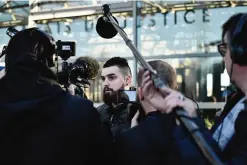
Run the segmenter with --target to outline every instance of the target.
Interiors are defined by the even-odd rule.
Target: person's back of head
[[[37,63],[33,65],[41,64],[45,66],[50,67],[54,65],[53,62],[53,56],[55,52],[55,42],[53,38],[49,35],[42,31],[36,28],[30,28],[32,29],[27,29],[17,32],[10,40],[7,47],[5,60],[6,66],[6,71],[8,74],[8,71],[14,69],[14,70],[19,68],[15,67],[20,64],[28,63],[31,67],[32,63],[29,61],[34,61]],[[28,69],[28,64],[27,67]]]
[[[166,62],[161,60],[153,60],[155,61],[150,61],[148,62],[151,67],[155,70],[156,70],[156,73],[162,81],[172,89],[177,90],[176,72],[173,67]],[[137,92],[138,96],[137,99],[139,103],[140,101],[141,107],[139,107],[140,117],[139,115],[139,120],[142,120],[146,114],[150,112],[157,111],[157,109],[150,104],[149,101],[146,100],[144,94],[143,94],[141,85],[142,81],[143,72],[139,72],[137,76],[138,89]]]
[[[148,62],[150,66],[154,69],[161,80],[172,89],[173,89],[177,90],[178,86],[177,87],[176,73],[175,69],[169,64],[167,62],[160,60],[153,60],[155,61],[150,61]],[[137,82],[139,87],[141,84],[142,78],[142,74],[138,74]]]
[[[56,82],[50,81],[50,77],[47,77],[46,72],[53,73],[49,68],[49,60],[52,56],[54,52],[48,35],[36,29],[26,29],[15,34],[9,42],[5,59],[7,72],[5,76],[0,79],[0,109],[1,113],[0,117],[2,124],[0,129],[4,136],[1,136],[1,151],[4,151],[3,159],[0,160],[1,165],[8,161],[11,164],[67,164],[71,163],[88,164],[94,164],[99,160],[104,163],[109,163],[107,157],[109,157],[108,144],[111,145],[110,137],[106,134],[103,126],[100,121],[99,115],[90,101],[76,96],[72,96],[63,91]],[[15,160],[10,158],[15,156]],[[100,140],[97,135],[101,136]],[[96,155],[97,160],[94,159]]]
[[[7,46],[5,60],[5,76],[0,79],[0,86],[2,86],[1,90],[2,94],[0,98],[2,102],[17,101],[38,98],[46,97],[53,94],[49,91],[55,90],[60,94],[60,86],[57,81],[57,77],[55,73],[49,68],[53,62],[53,56],[55,52],[55,42],[53,43],[54,39],[49,35],[42,31],[35,28],[31,28],[16,32],[11,38]],[[12,90],[16,93],[13,95],[10,94]],[[17,86],[13,84],[19,84]],[[9,97],[5,97],[6,94]]]

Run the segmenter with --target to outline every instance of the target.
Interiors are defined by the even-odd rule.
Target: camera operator
[[[112,142],[100,120],[100,115],[93,106],[92,102],[77,96],[71,96],[61,88],[57,81],[57,76],[49,67],[53,66],[53,56],[55,52],[54,40],[51,36],[36,28],[26,29],[16,33],[10,40],[8,44],[5,58],[6,68],[6,75],[0,79],[0,129],[1,133],[0,140],[2,154],[0,164],[24,164],[28,165],[47,164],[58,164],[62,165],[75,164],[95,164],[99,161],[108,164],[111,159],[111,144]]]
[[[192,102],[186,101],[181,93],[165,88],[158,89],[162,92],[168,94],[167,98],[162,98],[154,88],[148,72],[145,73],[143,84],[143,90],[144,94],[148,99],[150,103],[164,113],[170,114],[177,106],[181,107],[188,112],[189,117],[195,122],[196,122],[209,145],[211,145],[218,156],[225,164],[238,165],[247,165],[247,140],[246,142],[247,132],[246,122],[247,116],[246,106],[247,90],[247,40],[246,42],[247,34],[246,30],[247,26],[247,13],[240,13],[232,16],[223,24],[222,43],[218,45],[218,49],[223,58],[227,72],[229,75],[231,83],[235,85],[237,91],[230,96],[218,121],[217,120],[210,131],[205,127],[205,123],[203,121],[197,114],[197,112]],[[174,130],[174,136],[176,139],[176,143],[182,157],[182,164],[208,164],[208,162],[195,145],[190,135],[180,123]]]
[[[118,57],[114,57],[110,59],[103,65],[103,66],[101,74],[101,77],[103,85],[103,98],[104,104],[99,106],[98,108],[97,108],[101,115],[102,120],[106,125],[110,127],[113,137],[125,131],[130,128],[130,123],[128,119],[128,106],[130,105],[123,103],[117,103],[117,97],[119,90],[125,89],[129,89],[131,85],[131,78],[132,80],[131,72],[130,68],[126,59]]]
[[[172,131],[176,124],[171,115],[162,115],[158,109],[154,105],[150,104],[143,92],[141,84],[142,84],[142,80],[143,72],[139,71],[137,79],[138,85],[137,94],[138,92],[138,101],[141,105],[140,109],[135,115],[132,120],[132,129],[125,132],[116,138],[116,146],[117,156],[122,165],[136,165],[134,164],[150,165],[171,164],[170,160],[176,156],[175,151],[172,152],[172,143],[166,139],[167,134],[172,134]],[[169,85],[172,89],[177,90],[176,71],[167,63],[163,61],[159,60],[154,61],[150,61],[148,62],[152,68],[156,70],[158,76]]]

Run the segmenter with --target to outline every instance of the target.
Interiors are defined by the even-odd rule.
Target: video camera
[[[87,75],[88,64],[84,61],[79,64],[77,63],[68,63],[67,61],[70,57],[75,56],[76,44],[75,42],[71,41],[64,41],[58,40],[56,43],[56,50],[57,70],[57,75],[59,84],[63,85],[66,90],[68,89],[70,84],[74,84],[76,86],[75,90],[75,94],[85,98],[87,98],[87,97],[83,89],[84,88],[90,85],[89,80],[88,82],[89,77]],[[59,57],[63,60],[62,65],[62,70],[58,72],[58,57]]]
[[[68,89],[70,84],[74,84],[76,86],[75,90],[75,94],[85,98],[87,98],[87,97],[83,89],[84,88],[89,86],[90,84],[88,80],[90,78],[87,76],[88,68],[88,64],[85,60],[79,64],[75,62],[76,63],[68,63],[67,61],[70,57],[75,56],[76,44],[75,42],[58,40],[56,43],[57,50],[56,48],[57,72],[58,80],[59,84],[63,85],[65,87],[64,88]],[[58,57],[59,57],[63,60],[62,65],[62,70],[58,72]]]
[[[76,64],[68,63],[67,60],[71,57],[75,56],[76,48],[76,42],[74,41],[63,41],[59,40],[54,43],[53,41],[50,41],[55,50],[52,50],[56,56],[55,60],[57,61],[57,65],[56,74],[57,74],[59,83],[67,87],[68,87],[70,83],[75,84],[79,83],[85,85],[90,85],[88,80],[87,74],[86,74],[88,66],[87,66],[86,62],[82,63],[81,61],[80,65]],[[9,27],[6,32],[7,35],[11,38],[19,32],[18,30],[13,27]],[[59,57],[63,60],[62,64],[62,68],[59,72],[58,65],[58,57]],[[2,56],[6,53],[6,49],[7,47],[8,46],[4,47],[1,56]],[[51,40],[49,36],[44,32],[43,31],[36,29],[39,31],[49,38],[49,40]]]
[[[56,72],[58,78],[59,84],[63,85],[65,87],[64,88],[68,89],[69,85],[73,84],[77,86],[77,91],[76,93],[83,97],[86,97],[85,93],[81,87],[82,86],[77,84],[79,83],[81,84],[85,87],[84,85],[90,85],[88,80],[86,79],[88,78],[86,73],[88,72],[87,69],[89,68],[86,63],[78,65],[72,64],[73,63],[68,63],[67,61],[70,57],[75,56],[76,46],[76,42],[74,41],[63,41],[59,40],[55,42],[51,36],[41,30],[37,28],[31,28],[30,31],[30,35],[32,35],[33,30],[37,29],[36,30],[36,32],[40,34],[39,35],[44,37],[43,43],[44,42],[48,42],[50,45],[51,50],[45,50],[51,53],[51,55],[55,55],[55,61],[57,61],[57,68],[55,72]],[[13,27],[9,27],[6,32],[7,35],[11,38],[15,36],[19,31]],[[62,68],[60,72],[58,68],[59,64],[58,58],[60,57],[63,61],[62,64]],[[4,55],[6,54],[7,46],[4,46],[2,51],[0,55],[0,58]],[[52,61],[48,64],[49,68],[54,66],[54,60],[52,57]]]

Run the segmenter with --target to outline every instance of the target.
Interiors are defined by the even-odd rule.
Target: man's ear
[[[132,77],[130,76],[126,76],[125,81],[125,86],[131,86],[132,81]]]
[[[139,86],[137,89],[138,96],[141,101],[145,100],[144,99],[144,96],[141,88]]]

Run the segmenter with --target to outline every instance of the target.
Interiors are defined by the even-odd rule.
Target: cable
[[[187,96],[184,96],[187,98],[191,100],[197,105],[197,109],[200,110],[198,103],[193,99]]]

